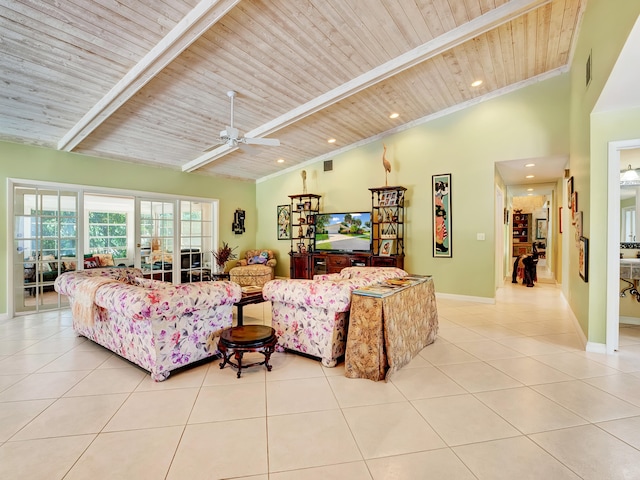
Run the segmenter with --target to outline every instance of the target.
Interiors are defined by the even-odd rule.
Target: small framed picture
[[[397,191],[392,191],[387,193],[388,197],[386,205],[389,206],[396,206],[397,204]]]
[[[382,256],[390,256],[393,250],[393,244],[394,240],[390,239],[385,239],[381,241],[379,251],[379,255]]]
[[[278,240],[286,240],[291,238],[291,224],[290,205],[278,205],[277,208]]]
[[[588,244],[588,238],[584,237],[580,237],[579,246],[579,273],[584,282],[588,282],[589,253]]]
[[[562,220],[563,207],[559,207],[558,223],[558,227],[559,233],[563,234],[563,218]]]
[[[307,224],[311,225],[314,224],[315,224],[315,216],[311,214],[309,215],[307,215],[306,220]]]
[[[567,182],[567,204],[568,208],[572,208],[572,195],[574,192],[574,181],[573,177],[570,177]]]

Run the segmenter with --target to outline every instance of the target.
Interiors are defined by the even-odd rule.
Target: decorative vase
[[[220,265],[214,262],[213,267],[213,273],[216,274],[221,274],[225,273],[226,267],[226,261],[224,265]]]

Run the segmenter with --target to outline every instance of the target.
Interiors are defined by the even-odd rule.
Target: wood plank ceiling
[[[508,87],[567,70],[584,0],[225,0],[75,0],[0,0],[0,139],[104,157],[253,181],[309,160],[316,159],[455,106]],[[236,90],[234,126],[247,136],[280,138],[281,146],[255,146],[249,151],[223,145],[206,154],[230,120],[229,90]],[[484,81],[479,88],[470,87],[477,78]],[[401,114],[397,119],[389,119],[391,111]],[[336,144],[326,143],[329,137],[337,138]]]

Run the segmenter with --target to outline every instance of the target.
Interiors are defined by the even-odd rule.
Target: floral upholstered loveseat
[[[232,325],[232,306],[241,298],[241,287],[231,282],[197,282],[179,285],[142,278],[140,269],[124,268],[106,268],[64,273],[56,279],[55,287],[58,292],[68,296],[73,312],[73,327],[76,332],[120,355],[150,372],[153,379],[157,381],[165,380],[171,371],[216,354],[216,349],[210,347],[209,338]]]
[[[338,358],[345,354],[345,350],[352,291],[358,288],[378,283],[386,279],[406,276],[408,272],[394,267],[347,267],[339,273],[315,276],[313,280],[290,279],[269,281],[263,288],[263,297],[272,302],[272,325],[278,335],[278,345],[280,349],[287,349],[303,353],[321,359],[323,366],[334,367],[337,363]]]

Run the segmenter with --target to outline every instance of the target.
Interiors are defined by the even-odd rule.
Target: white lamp
[[[628,170],[621,172],[620,177],[620,186],[640,186],[640,174],[638,173],[638,169],[632,169],[631,165],[628,165]]]

